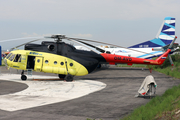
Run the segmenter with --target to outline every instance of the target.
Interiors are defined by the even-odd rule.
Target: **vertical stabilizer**
[[[166,17],[163,22],[163,23],[160,28],[157,34],[155,39],[150,40],[136,45],[131,46],[128,48],[151,48],[158,47],[162,47],[171,43],[175,36],[175,18],[171,17]]]
[[[164,20],[164,22],[157,35],[156,38],[161,40],[167,45],[171,43],[175,36],[175,18],[170,17],[166,17]]]

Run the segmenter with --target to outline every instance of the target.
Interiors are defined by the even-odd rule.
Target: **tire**
[[[65,80],[68,82],[72,82],[73,80],[73,76],[69,74],[65,77]]]
[[[27,80],[27,79],[26,75],[22,75],[21,77],[21,81],[22,79],[23,81]]]
[[[67,75],[58,74],[58,76],[60,79],[64,79],[66,76]]]

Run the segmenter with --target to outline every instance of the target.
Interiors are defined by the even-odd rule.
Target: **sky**
[[[8,41],[10,39],[31,37],[48,36],[54,34],[62,34],[68,37],[73,37],[94,40],[109,43],[126,47],[149,40],[154,39],[165,17],[176,17],[176,37],[180,36],[180,0],[0,0],[0,40],[8,40],[7,42],[0,42],[3,50],[9,49],[23,43],[28,42],[27,40],[16,40]],[[180,40],[177,39],[176,43],[180,43]]]

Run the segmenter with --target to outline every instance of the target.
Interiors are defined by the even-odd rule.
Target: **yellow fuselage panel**
[[[88,74],[88,71],[84,66],[77,62],[72,59],[59,55],[48,53],[42,52],[38,52],[27,50],[16,50],[11,52],[11,53],[17,55],[17,54],[21,54],[21,61],[19,62],[14,62],[14,60],[5,59],[6,62],[8,66],[17,69],[26,70],[27,66],[28,58],[28,56],[33,56],[35,57],[34,62],[34,71],[41,72],[52,73],[59,74],[63,74],[67,75],[68,73],[72,75],[80,76]]]

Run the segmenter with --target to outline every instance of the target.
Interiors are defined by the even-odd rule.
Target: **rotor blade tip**
[[[177,38],[177,36],[174,37]]]

